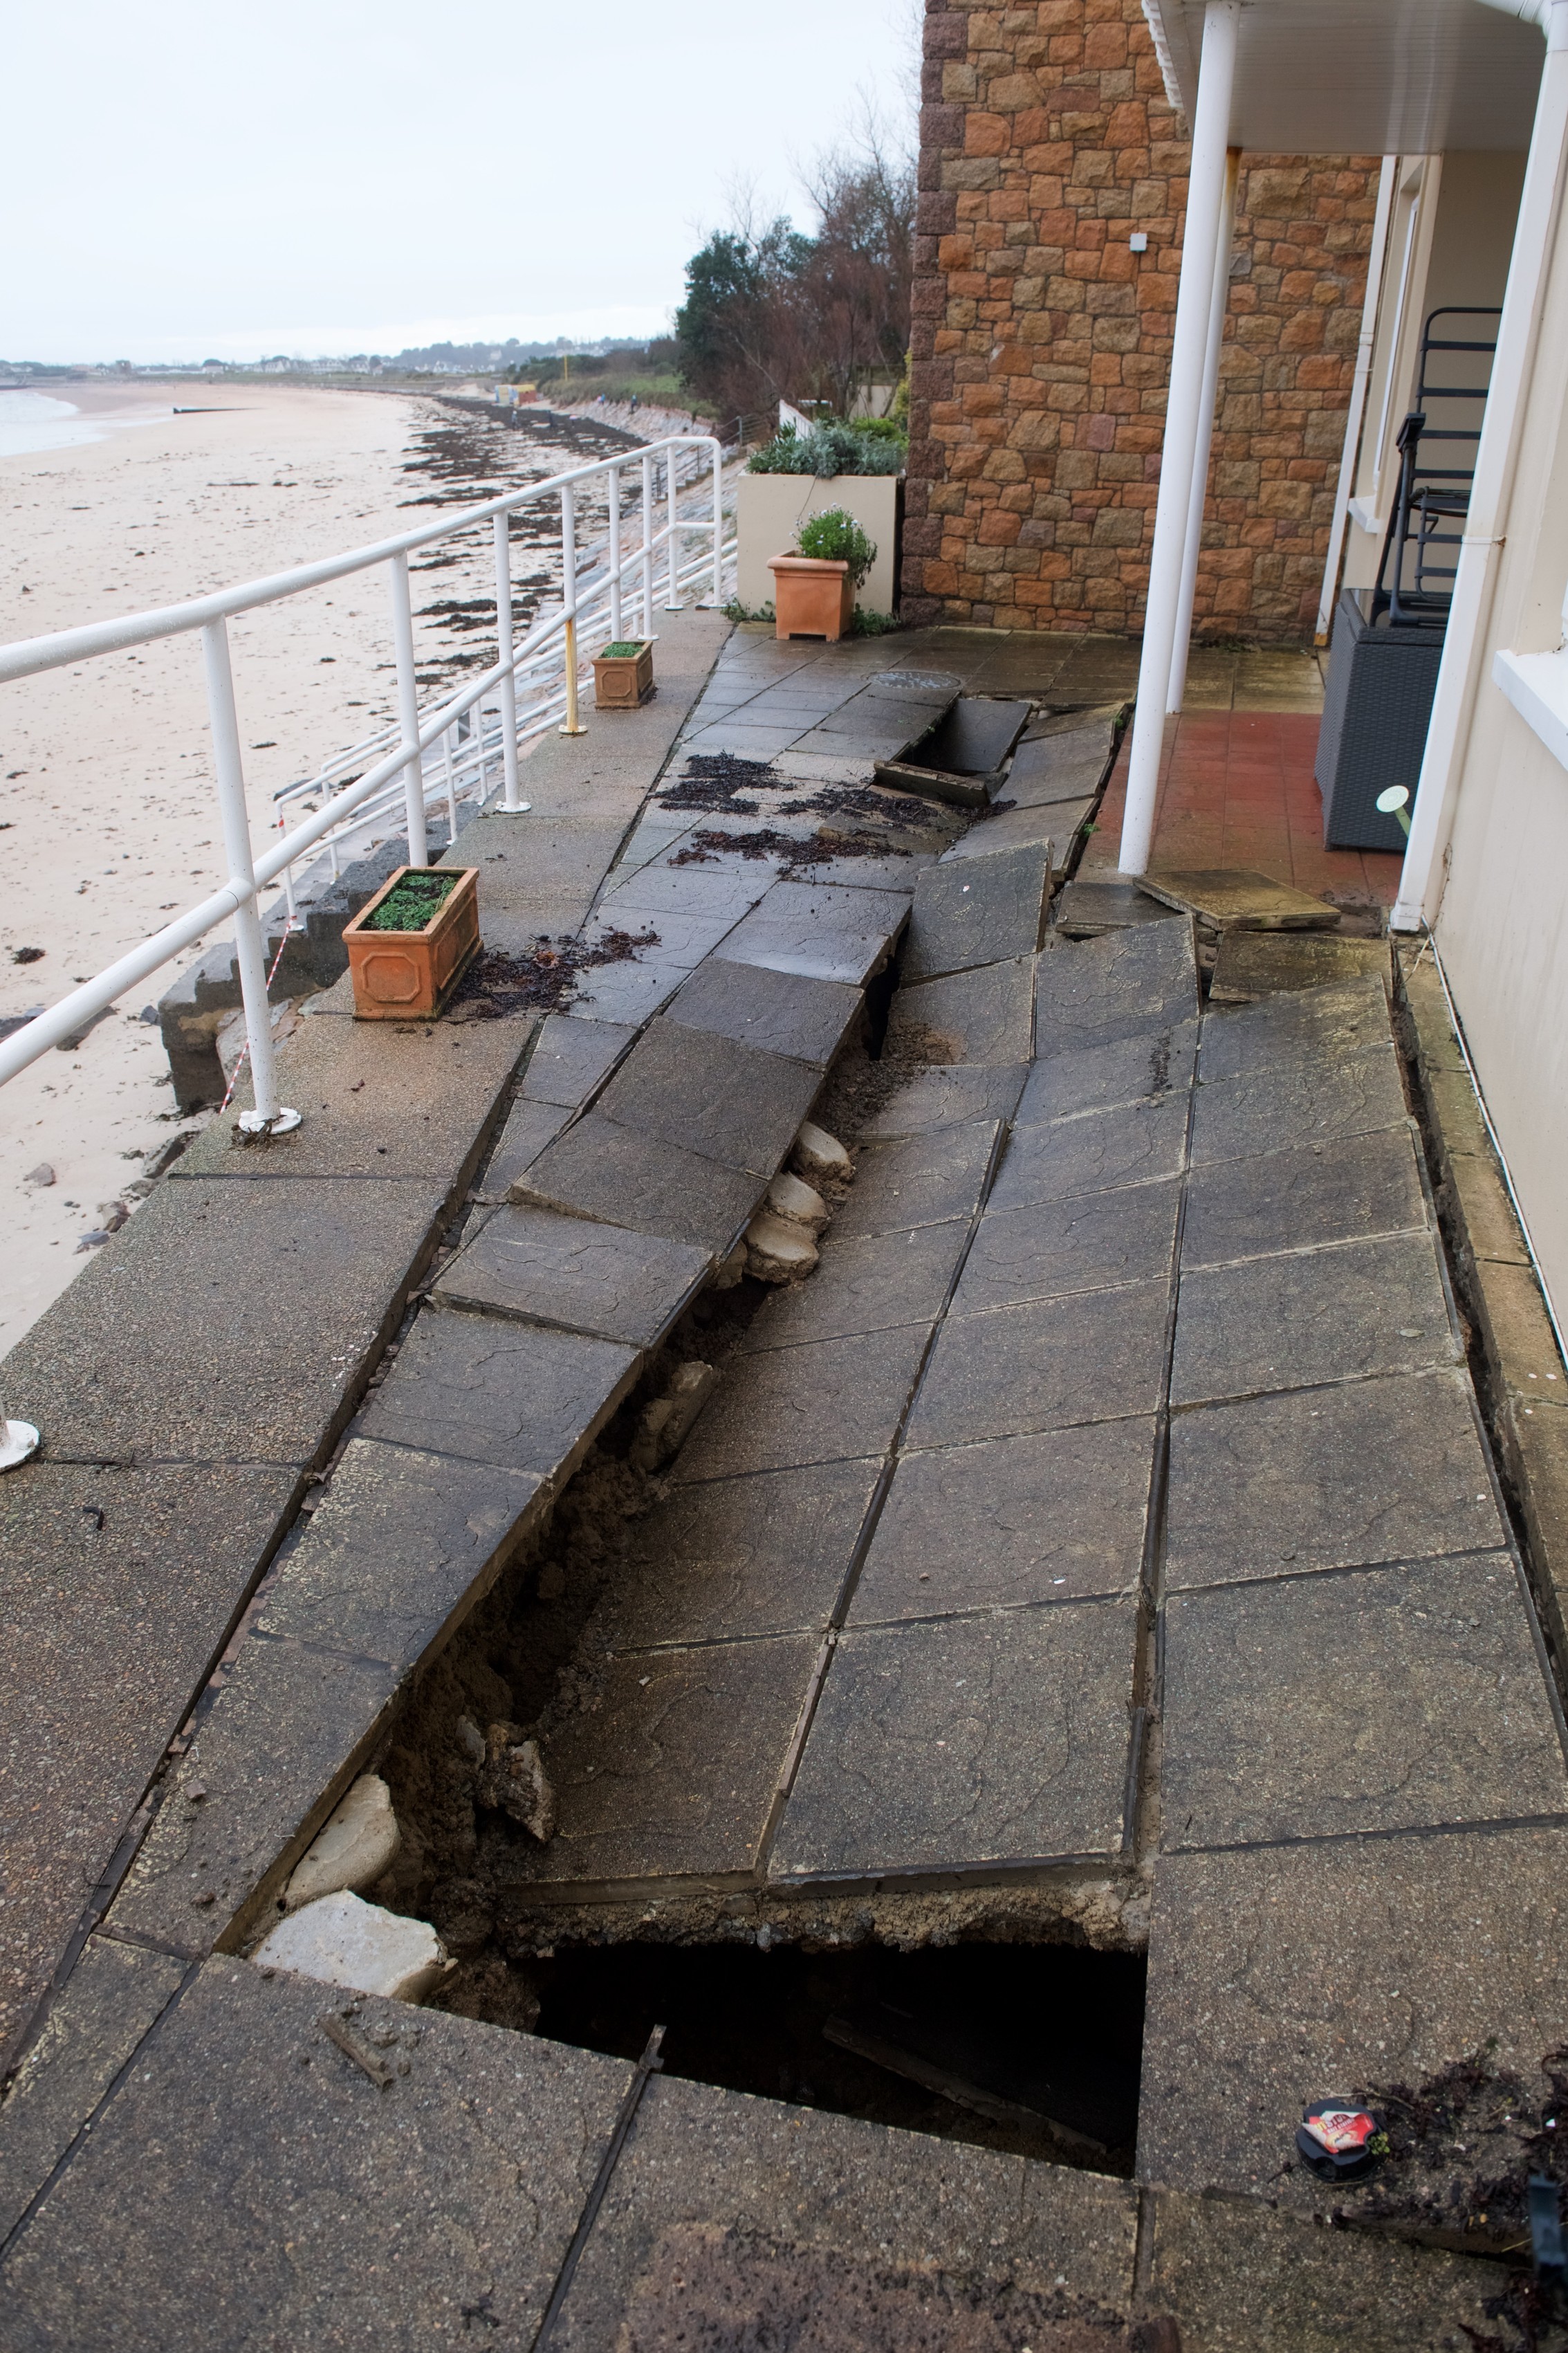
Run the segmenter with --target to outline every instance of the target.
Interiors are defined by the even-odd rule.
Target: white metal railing
[[[0,1042],[0,1085],[218,924],[233,917],[256,1107],[240,1121],[253,1134],[298,1125],[299,1116],[278,1101],[258,893],[354,818],[403,798],[410,863],[427,863],[426,802],[447,791],[444,752],[433,791],[425,756],[488,700],[498,705],[503,812],[524,815],[518,772],[519,677],[533,698],[525,733],[542,733],[560,706],[563,733],[580,733],[578,628],[603,614],[614,637],[621,636],[627,606],[639,607],[644,636],[651,636],[658,555],[663,550],[666,609],[675,609],[693,574],[709,575],[711,601],[722,602],[725,555],[721,445],[711,436],[674,435],[637,450],[570,470],[399,536],[200,598],[0,647],[0,684],[174,636],[201,633],[227,882]],[[251,842],[227,632],[229,617],[383,565],[388,569],[399,718],[369,767],[258,856]],[[409,554],[488,524],[493,537],[499,659],[480,675],[421,710],[417,691],[408,570]],[[562,586],[559,597],[514,644],[509,517],[520,509],[552,498],[561,504]],[[576,545],[577,498],[584,485],[604,481],[608,501],[608,543],[603,559],[584,570]],[[680,455],[704,452],[712,491],[710,515],[680,512]],[[623,545],[621,474],[640,469],[640,534],[634,549]],[[679,543],[691,533],[709,542],[699,560],[682,562]],[[488,729],[481,720],[471,756],[488,754]]]

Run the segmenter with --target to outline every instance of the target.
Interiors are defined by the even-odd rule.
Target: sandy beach
[[[0,457],[0,637],[8,641],[196,595],[406,530],[431,508],[459,504],[570,462],[574,451],[409,395],[140,380],[129,394],[112,384],[50,386],[105,431],[92,442]],[[48,1004],[222,881],[220,833],[212,784],[199,638],[189,636],[6,686],[0,693],[0,1017]],[[9,1245],[0,1299],[0,1352],[10,1346],[87,1261],[79,1250],[177,1124],[159,1031],[138,1018],[181,968],[174,963],[147,981],[73,1051],[52,1050],[0,1092],[0,1202]],[[384,575],[377,571],[238,618],[229,628],[255,839],[268,828],[272,794],[393,715],[393,657]],[[475,554],[438,552],[414,564],[420,674],[433,681],[494,656],[481,609],[486,567]]]

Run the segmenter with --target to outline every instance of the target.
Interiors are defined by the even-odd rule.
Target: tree
[[[780,216],[756,230],[742,217],[734,227],[715,232],[686,266],[687,297],[673,323],[681,380],[700,397],[713,403],[722,415],[742,415],[771,406],[790,394],[800,358],[799,285],[812,245]]]

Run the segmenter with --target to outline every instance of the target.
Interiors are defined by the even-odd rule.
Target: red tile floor
[[[1320,723],[1317,712],[1233,711],[1187,712],[1167,723],[1152,864],[1174,869],[1248,869],[1343,904],[1394,904],[1401,866],[1398,855],[1324,849],[1321,800],[1312,770]],[[1083,872],[1116,868],[1124,803],[1129,733],[1083,863]]]

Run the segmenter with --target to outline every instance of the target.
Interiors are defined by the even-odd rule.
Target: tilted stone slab
[[[1384,1133],[1315,1143],[1243,1160],[1223,1161],[1194,1169],[1189,1177],[1183,1241],[1184,1266],[1189,1268],[1299,1247],[1426,1227],[1426,1210],[1413,1137],[1406,1123]]]
[[[1136,1589],[1142,1567],[1154,1448],[1153,1420],[1136,1419],[901,1455],[848,1611],[850,1625],[870,1624],[991,1608],[1007,1608]]]
[[[939,862],[924,871],[916,886],[902,971],[904,984],[1035,953],[1041,944],[1049,871],[1043,846],[1029,846],[984,859]]]
[[[1336,1137],[1369,1135],[1382,1129],[1406,1129],[1408,1117],[1397,1054],[1387,1038],[1341,1056],[1293,1059],[1227,1079],[1210,1080],[1199,1085],[1194,1108],[1193,1154],[1194,1165],[1277,1150],[1288,1145],[1310,1145]]]
[[[1065,886],[1055,902],[1054,923],[1058,933],[1069,939],[1088,939],[1131,927],[1177,920],[1176,913],[1143,893],[1132,878],[1090,869]]]
[[[1028,1066],[1021,1062],[1010,1065],[939,1065],[921,1071],[897,1088],[879,1111],[874,1113],[860,1125],[861,1141],[894,1140],[976,1120],[1008,1120],[1015,1114]]]
[[[929,1337],[928,1323],[773,1350],[745,1358],[714,1397],[676,1461],[673,1475],[678,1485],[766,1469],[812,1465],[882,1454],[889,1448],[903,1416]]]
[[[437,1288],[437,1296],[451,1303],[516,1316],[527,1322],[651,1348],[664,1335],[711,1270],[710,1251],[660,1236],[512,1206],[498,1211],[447,1267]]]
[[[326,2037],[318,2021],[349,2007],[340,1990],[227,1958],[212,1962],[163,2020],[5,2263],[0,2284],[14,2344],[115,2347],[119,2353],[225,2353],[255,2335],[259,2314],[276,2344],[309,2353],[354,2343],[429,2347],[459,2329],[463,2309],[493,2320],[498,2344],[531,2344],[610,2136],[631,2073],[626,2063],[393,2000],[358,2000],[349,2024],[353,2039],[391,2074],[384,2092]]]
[[[1001,1065],[1027,1061],[1033,1050],[1033,956],[1024,956],[900,989],[894,997],[889,1032],[896,1046],[902,1039],[924,1048],[930,1060],[957,1063]]]
[[[1191,913],[1215,930],[1265,930],[1335,927],[1341,920],[1341,911],[1324,901],[1258,873],[1237,870],[1152,870],[1140,877],[1140,886],[1151,896],[1177,910]]]
[[[580,976],[573,998],[564,1009],[567,1017],[637,1028],[663,1008],[685,980],[692,965],[684,958],[663,956],[657,948],[639,952],[636,957],[590,968]]]
[[[597,1220],[700,1248],[711,1257],[725,1254],[754,1210],[773,1172],[750,1172],[728,1166],[657,1136],[641,1134],[596,1111],[588,1113],[529,1166],[511,1188],[514,1201],[587,1220]]]
[[[550,1495],[539,1473],[451,1458],[358,1436],[351,1439],[298,1543],[285,1554],[264,1595],[257,1625],[264,1632],[379,1659],[401,1673],[412,1668],[493,1581],[528,1525],[539,1516]]]
[[[1450,1327],[1432,1239],[1424,1233],[1337,1245],[1183,1273],[1172,1375],[1172,1402],[1179,1404],[1407,1371],[1458,1361],[1460,1353]]]
[[[586,1447],[632,1385],[643,1358],[639,1349],[583,1335],[520,1326],[507,1320],[428,1307],[416,1318],[385,1379],[371,1397],[353,1427],[358,1436],[534,1474],[558,1484],[571,1475]]]
[[[1170,1278],[1174,1243],[1179,1187],[1168,1180],[1012,1208],[989,1204],[981,1220],[952,1303],[958,1314],[1129,1282]]]
[[[699,966],[670,1002],[664,1021],[700,1032],[710,1032],[825,1071],[859,1018],[863,998],[858,988],[761,965],[710,959]]]
[[[965,861],[1032,847],[1051,846],[1053,869],[1059,871],[1068,860],[1076,835],[1093,809],[1092,797],[1034,807],[1010,807],[1005,791],[997,805],[951,848],[946,856],[952,862]]]
[[[1108,722],[1091,727],[1046,738],[1025,739],[1015,754],[998,798],[1022,807],[1043,807],[1092,796],[1098,791],[1111,756],[1114,731]]]
[[[931,1131],[903,1140],[867,1145],[858,1152],[855,1184],[837,1209],[833,1229],[837,1238],[883,1232],[973,1216],[984,1194],[1000,1145],[1001,1128],[997,1121],[981,1120]]]
[[[932,1322],[942,1311],[969,1239],[970,1220],[964,1218],[867,1236],[826,1236],[820,1265],[810,1281],[783,1289],[761,1306],[747,1330],[742,1354],[838,1336],[868,1333],[916,1322]]]
[[[588,1885],[674,1878],[725,1879],[755,1871],[773,1813],[777,1781],[811,1683],[821,1636],[810,1632],[774,1639],[637,1651],[607,1660],[579,1659],[579,1672],[595,1700],[591,1710],[557,1719],[544,1744],[544,1760],[557,1800],[557,1827],[549,1847],[514,1852],[514,1887]]]
[[[994,1209],[1007,1209],[1175,1176],[1186,1163],[1187,1096],[1181,1092],[1037,1125],[1016,1124],[990,1200]]]
[[[1493,1548],[1505,1542],[1466,1372],[1457,1368],[1243,1400],[1175,1415],[1171,1423],[1164,1576],[1167,1589]]]
[[[574,1115],[571,1109],[520,1096],[510,1111],[479,1190],[480,1199],[492,1202],[505,1201],[511,1187],[544,1149],[564,1130]]]
[[[904,902],[889,894],[789,881],[775,881],[753,911],[728,934],[716,952],[723,960],[758,965],[859,987],[884,965],[906,918]]]
[[[1142,929],[1118,932],[1084,943],[1058,943],[1037,961],[1036,1051],[1042,1058],[1162,1029],[1197,1017],[1197,968],[1192,929],[1189,923],[1161,923]]]
[[[1500,1552],[1173,1594],[1164,1604],[1163,1807],[1167,1848],[1250,1845],[1297,1837],[1329,1837],[1568,1813],[1568,1778],[1526,1608],[1510,1556]],[[1324,1707],[1324,1692],[1354,1689],[1353,1708]]]
[[[1170,1300],[1170,1283],[1158,1281],[961,1316],[950,1314],[940,1330],[930,1366],[910,1417],[905,1443],[911,1448],[940,1446],[1152,1412],[1160,1401]]]
[[[1331,985],[1365,975],[1376,976],[1388,987],[1391,976],[1391,942],[1315,932],[1266,933],[1232,931],[1223,934],[1210,985],[1210,1002],[1216,1005],[1253,1003],[1277,993]]]
[[[637,1029],[626,1025],[551,1015],[543,1021],[527,1066],[521,1092],[526,1098],[541,1103],[577,1108],[595,1093],[636,1039]]]
[[[616,1577],[596,1609],[584,1639],[584,1651],[611,1653],[825,1629],[844,1587],[882,1468],[881,1459],[817,1465],[807,1479],[790,1470],[677,1488],[638,1523],[629,1543],[626,1575]]]
[[[1261,1071],[1276,1063],[1312,1064],[1331,1060],[1338,1063],[1359,1049],[1386,1042],[1391,1032],[1387,997],[1379,980],[1364,977],[1308,991],[1277,996],[1253,1006],[1210,1011],[1203,1023],[1199,1076],[1205,1084]]]
[[[708,1030],[656,1018],[599,1097],[598,1113],[640,1137],[658,1139],[732,1167],[773,1178],[821,1086],[821,1069]]]
[[[770,1875],[786,1881],[805,1876],[859,1877],[1118,1853],[1121,1849],[1137,1615],[1131,1599],[1110,1599],[845,1632],[836,1648],[775,1845]]]
[[[1193,1079],[1198,1039],[1198,1022],[1187,1020],[1091,1047],[1046,1056],[1033,1065],[1016,1113],[1020,1124],[1032,1124],[1187,1091]]]

